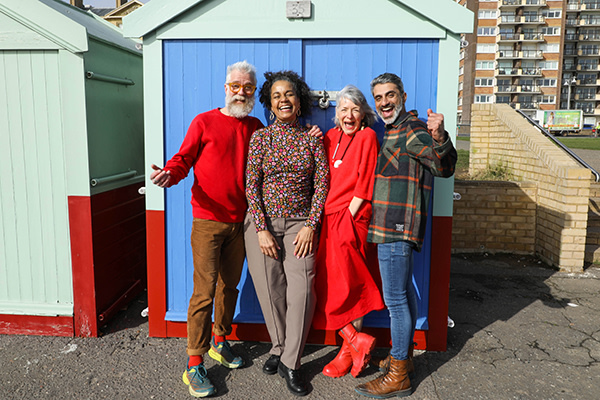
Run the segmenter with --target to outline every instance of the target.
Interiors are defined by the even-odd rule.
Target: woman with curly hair
[[[320,221],[328,190],[328,165],[322,141],[308,134],[308,129],[300,124],[299,117],[310,113],[311,101],[309,88],[299,75],[291,71],[265,72],[266,81],[261,88],[259,98],[264,107],[270,110],[270,119],[275,121],[268,127],[255,131],[251,138],[246,175],[246,192],[249,208],[245,223],[245,240],[248,265],[272,343],[271,356],[262,368],[265,374],[278,373],[286,379],[288,390],[294,394],[302,396],[308,394],[308,388],[299,371],[301,357],[313,316],[315,301],[313,286],[314,273],[314,252],[316,245],[315,231]]]

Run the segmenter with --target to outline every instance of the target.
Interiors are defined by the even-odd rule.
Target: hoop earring
[[[272,120],[276,117],[275,116],[272,110],[271,110],[269,115],[269,119]]]
[[[300,116],[301,114],[301,109],[298,109],[297,114],[297,116]]]

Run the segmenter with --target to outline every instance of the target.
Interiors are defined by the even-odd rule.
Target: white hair
[[[226,78],[226,82],[229,82],[232,71],[238,71],[249,74],[254,84],[257,82],[256,75],[256,68],[245,60],[244,61],[240,61],[230,65],[227,67]]]

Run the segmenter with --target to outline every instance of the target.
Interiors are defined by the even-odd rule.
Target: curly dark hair
[[[285,81],[290,82],[294,90],[300,101],[300,105],[301,115],[305,116],[311,114],[312,102],[310,94],[310,89],[303,79],[295,72],[287,70],[276,72],[265,72],[264,76],[266,80],[262,86],[259,93],[259,101],[267,110],[271,110],[271,89],[274,82],[281,81]]]

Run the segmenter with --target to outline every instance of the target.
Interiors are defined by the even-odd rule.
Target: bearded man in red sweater
[[[164,188],[175,185],[188,175],[190,169],[194,166],[194,182],[191,201],[194,217],[191,237],[194,265],[193,283],[194,288],[189,305],[187,319],[187,345],[188,363],[182,378],[193,397],[204,397],[213,394],[216,390],[208,378],[203,362],[203,355],[208,351],[209,356],[229,368],[238,368],[243,365],[243,359],[232,351],[225,337],[232,332],[232,324],[238,293],[237,286],[239,282],[245,257],[243,223],[247,207],[245,191],[245,170],[250,138],[254,131],[263,127],[261,121],[248,115],[255,105],[256,71],[252,64],[242,61],[228,66],[225,85],[226,106],[199,114],[192,121],[178,153],[173,156],[162,169],[154,165],[150,177],[153,183]],[[211,338],[211,318],[214,303],[214,325]]]

